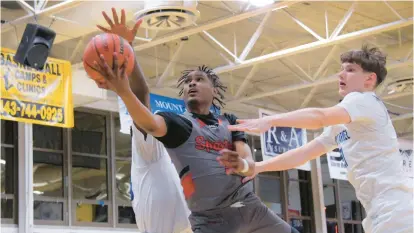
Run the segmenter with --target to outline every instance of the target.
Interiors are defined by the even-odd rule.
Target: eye
[[[184,82],[186,84],[190,83],[191,80],[188,78],[186,78]]]
[[[203,78],[199,77],[195,80],[198,82],[202,81],[202,79]]]

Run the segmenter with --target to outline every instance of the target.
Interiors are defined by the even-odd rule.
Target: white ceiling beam
[[[337,74],[333,74],[325,78],[320,79],[316,81],[307,83],[297,84],[284,87],[271,91],[258,94],[247,97],[242,98],[229,101],[230,102],[240,102],[252,100],[261,98],[280,94],[299,90],[307,88],[314,87],[319,85],[323,85],[338,82]],[[388,65],[387,67],[388,71],[392,70],[393,69],[398,68],[403,66],[412,65],[413,60],[409,60],[409,61],[400,62]]]
[[[236,98],[240,97],[241,94],[245,91],[247,87],[250,82],[250,81],[256,73],[258,68],[259,68],[259,65],[254,65],[249,72],[246,77],[243,81],[241,85],[239,87],[234,97]],[[266,51],[266,49],[262,51],[262,53],[263,55]]]
[[[352,15],[355,9],[356,3],[357,2],[353,2],[353,3],[346,13],[345,15],[337,26],[334,30],[329,38],[331,40],[337,37],[344,27],[348,21],[349,19]]]
[[[219,54],[224,60],[225,61],[229,64],[233,64],[233,62],[226,57],[222,52],[216,49],[216,48],[211,42],[211,41],[206,39],[204,35],[205,34],[199,34],[200,38],[204,41],[219,53]]]
[[[256,43],[263,31],[264,27],[272,13],[272,11],[268,11],[270,12],[267,12],[262,20],[254,33],[245,47],[243,51],[239,57],[239,60],[244,61]]]
[[[230,24],[246,19],[263,14],[267,12],[275,9],[279,9],[290,6],[297,3],[299,3],[302,1],[281,1],[268,6],[262,7],[243,13],[238,14],[222,19],[213,20],[209,22],[196,26],[189,27],[188,29],[181,30],[178,32],[167,34],[151,41],[147,43],[135,46],[133,50],[138,51],[145,49],[158,45],[187,36],[199,33],[203,31],[207,31],[215,28]]]
[[[404,114],[394,117],[393,117],[390,119],[394,122],[396,121],[403,120],[413,118],[414,114],[412,113],[406,113],[408,114]]]
[[[318,69],[313,76],[313,80],[317,80],[319,77],[322,71],[325,70],[330,61],[337,50],[338,46],[339,45],[334,45],[331,49],[328,54],[325,58],[323,62],[321,64]],[[307,106],[311,100],[318,88],[316,86],[314,87],[313,87],[305,98],[300,107],[301,108],[303,108]]]
[[[208,32],[204,31],[203,30],[204,35],[205,35],[218,46],[229,55],[234,58],[236,62],[240,62],[240,61],[236,55],[234,54],[229,50],[221,43],[210,34]]]
[[[391,5],[385,0],[383,1],[387,6],[398,18],[402,20],[404,19]]]
[[[328,18],[328,14],[326,10],[325,11],[325,25],[326,39],[330,38],[329,37],[329,29]]]
[[[83,36],[79,39],[79,40],[75,48],[72,53],[71,57],[69,59],[70,62],[73,62],[76,57],[77,54],[81,48],[85,41],[85,38],[87,37]]]
[[[36,12],[34,8],[27,3],[26,1],[22,0],[17,0],[17,3],[28,13],[32,15]]]
[[[156,85],[156,87],[160,87],[163,81],[171,74],[172,68],[173,68],[181,53],[183,46],[187,43],[184,41],[182,41],[179,45],[167,66],[163,73],[158,79]]]
[[[321,41],[325,39],[320,36],[315,32],[299,20],[287,11],[285,10],[282,11],[284,12],[296,23],[309,33],[317,39]]]
[[[71,8],[76,6],[83,2],[81,1],[83,0],[67,0],[65,1],[36,12],[36,17],[39,17],[44,15],[49,16],[57,13],[62,11],[63,10]],[[4,33],[12,29],[13,29],[13,25],[28,23],[29,19],[30,21],[34,15],[28,15],[9,21],[4,24],[2,24],[1,29],[1,33]]]
[[[413,24],[413,18],[408,18],[410,19],[396,21],[353,32],[338,36],[331,40],[317,41],[291,48],[286,49],[261,56],[244,61],[240,64],[228,65],[215,68],[214,71],[218,74],[227,72],[239,69],[244,68],[257,64],[263,63],[298,54],[315,50],[321,48],[331,46],[349,41],[358,39],[372,35],[382,33],[388,31],[394,30],[403,27],[408,26]]]

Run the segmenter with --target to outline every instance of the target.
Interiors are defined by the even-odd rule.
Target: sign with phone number
[[[0,116],[1,119],[17,121],[36,124],[69,128],[74,126],[73,111],[72,89],[71,66],[70,62],[51,58],[48,59],[43,70],[39,71],[13,62],[14,51],[5,48],[1,48],[1,72],[0,85],[1,83]]]

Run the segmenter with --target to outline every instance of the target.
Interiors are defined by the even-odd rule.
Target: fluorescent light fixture
[[[6,161],[4,159],[0,159],[0,164],[4,164],[2,165],[6,164]]]
[[[249,2],[249,4],[250,4],[257,7],[261,7],[272,4],[276,1],[274,0],[242,0],[245,2]]]
[[[41,195],[45,192],[35,190],[34,189],[33,193],[39,195]]]

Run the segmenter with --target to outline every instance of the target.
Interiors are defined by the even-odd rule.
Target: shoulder
[[[229,113],[224,113],[223,116],[228,120],[231,125],[233,125],[237,124],[236,120],[239,118],[233,114]]]
[[[380,102],[381,100],[372,92],[364,92],[366,93],[360,92],[352,92],[345,96],[341,103],[343,102],[347,103],[350,102],[358,102],[358,104],[369,103],[376,102]]]

